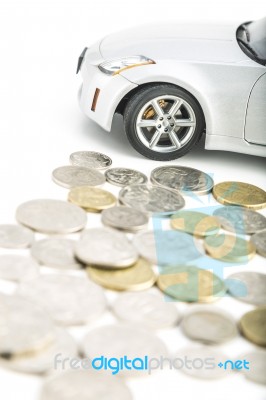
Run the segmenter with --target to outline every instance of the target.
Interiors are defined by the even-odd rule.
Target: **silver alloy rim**
[[[196,124],[196,117],[193,109],[185,100],[179,97],[171,95],[163,95],[150,100],[142,108],[138,114],[136,121],[136,128],[137,136],[144,146],[150,150],[157,152],[166,153],[176,151],[185,146],[190,140],[195,132]]]

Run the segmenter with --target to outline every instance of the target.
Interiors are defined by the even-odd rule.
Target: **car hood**
[[[155,60],[172,59],[188,61],[233,63],[247,60],[247,56],[242,51],[238,45],[236,38],[236,31],[240,23],[228,25],[198,24],[169,23],[167,24],[156,24],[133,28],[112,34],[104,38],[100,44],[100,50],[101,54],[104,59],[110,59],[127,56],[138,55],[143,55]]]

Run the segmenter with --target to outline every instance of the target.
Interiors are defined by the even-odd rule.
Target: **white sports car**
[[[121,113],[124,118],[125,131],[130,142],[137,151],[146,157],[157,160],[171,160],[186,154],[199,140],[204,132],[206,149],[226,150],[266,157],[266,17],[258,21],[232,25],[200,25],[170,24],[139,27],[110,35],[89,48],[85,48],[79,59],[77,72],[81,71],[83,82],[79,92],[80,107],[85,114],[107,131],[110,131],[114,114]]]

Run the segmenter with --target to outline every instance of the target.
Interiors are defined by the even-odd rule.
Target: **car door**
[[[245,129],[245,137],[246,141],[250,142],[255,144],[266,145],[266,73],[264,73],[256,82],[251,91],[247,107]]]

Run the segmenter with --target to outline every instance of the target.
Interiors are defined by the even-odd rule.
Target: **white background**
[[[162,164],[144,159],[131,148],[124,135],[121,117],[115,119],[110,135],[85,118],[78,109],[77,92],[81,78],[75,75],[76,63],[82,49],[109,33],[133,25],[161,21],[217,21],[252,20],[266,15],[265,1],[254,0],[246,2],[240,1],[187,0],[151,1],[110,0],[94,1],[67,0],[25,1],[1,0],[0,5],[0,182],[0,223],[13,223],[16,208],[21,202],[37,198],[57,198],[66,199],[67,191],[51,182],[51,172],[55,167],[67,164],[70,153],[77,150],[92,150],[101,151],[112,157],[114,166],[131,166],[148,173],[155,167]],[[265,389],[234,374],[225,380],[210,382],[192,380],[177,372],[163,372],[160,376],[129,382],[136,399],[141,400],[148,397],[159,400],[167,398],[230,399],[234,398],[260,400],[265,398]],[[229,179],[250,182],[265,188],[265,177],[263,173],[263,159],[239,154],[204,150],[200,145],[177,163],[198,168],[213,174],[216,182]],[[39,378],[15,374],[0,369],[0,398],[4,400],[35,400],[41,382]],[[230,299],[223,299],[218,305],[229,309],[238,319],[249,307]],[[227,356],[234,356],[253,347],[242,338],[227,345]],[[169,333],[160,334],[174,350],[180,347],[178,341],[186,343],[179,332]],[[260,270],[264,260],[257,255],[248,268]]]

